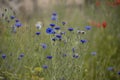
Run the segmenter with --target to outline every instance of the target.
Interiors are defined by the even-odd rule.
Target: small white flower
[[[35,24],[36,28],[40,30],[42,26],[42,23],[40,21]]]
[[[77,33],[80,34],[87,34],[85,33],[87,32],[83,31],[78,30]]]

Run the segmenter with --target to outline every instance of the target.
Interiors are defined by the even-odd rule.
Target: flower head
[[[52,56],[47,56],[46,58],[48,59],[52,59]]]
[[[73,54],[73,58],[78,58],[80,56],[77,54]]]
[[[105,28],[106,28],[107,24],[105,21],[102,23],[102,27]]]
[[[47,48],[47,45],[43,43],[42,45],[41,43],[42,48],[45,49]]]
[[[90,30],[91,28],[91,26],[86,26],[85,28],[86,30]]]
[[[46,69],[49,67],[47,65],[43,65],[43,68]]]
[[[40,30],[42,26],[42,23],[40,22],[38,22],[35,24],[36,28]]]
[[[2,58],[5,59],[6,58],[6,54],[2,54]]]
[[[51,34],[53,34],[54,30],[51,28],[47,28],[46,31],[46,33]]]
[[[20,58],[24,57],[24,53],[21,53],[19,57],[22,57]]]
[[[53,40],[51,41],[56,41],[57,40],[56,37],[51,39]]]
[[[82,43],[86,43],[88,41],[84,39],[83,39],[79,41]]]
[[[118,75],[120,75],[120,71],[119,70]]]
[[[61,27],[57,26],[53,29],[58,30],[60,30],[60,28]]]
[[[36,35],[40,35],[40,32],[36,32]]]
[[[113,71],[113,67],[108,67],[107,70],[109,71]]]
[[[68,55],[66,54],[61,55],[64,57],[65,57]]]
[[[17,19],[14,21],[19,22],[19,20]]]
[[[96,52],[92,52],[91,55],[95,56],[96,54]]]
[[[75,29],[72,28],[68,28],[69,31],[73,31]]]
[[[14,16],[10,16],[11,19],[14,19],[16,17]]]
[[[54,12],[52,15],[51,19],[53,20],[57,20],[57,13]]]
[[[56,38],[61,39],[62,37],[60,34],[56,34]]]
[[[87,32],[83,31],[78,30],[77,33],[80,34],[87,34],[85,33]]]
[[[16,22],[15,24],[16,28],[17,26],[18,28],[22,26],[23,25],[19,22]]]
[[[53,23],[50,24],[51,27],[55,27],[55,24]]]

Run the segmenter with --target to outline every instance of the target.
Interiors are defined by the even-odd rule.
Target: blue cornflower
[[[56,34],[57,33],[53,30],[52,34]]]
[[[47,45],[43,43],[42,45],[41,43],[42,48],[45,49],[47,48]]]
[[[56,34],[56,38],[61,39],[62,37],[60,34]]]
[[[55,27],[55,24],[53,23],[50,24],[51,27]]]
[[[78,58],[80,56],[77,54],[73,54],[73,58]]]
[[[47,28],[46,31],[46,33],[51,34],[53,34],[54,30],[51,28]]]
[[[113,67],[108,67],[107,70],[112,71],[113,71]]]
[[[63,54],[63,57],[66,57],[67,55],[68,54]]]
[[[36,35],[40,35],[40,32],[36,32]]]
[[[51,14],[54,16],[57,16],[57,13],[55,12]]]
[[[57,14],[55,13],[53,13],[51,19],[53,20],[57,20]]]
[[[24,53],[21,53],[19,57],[22,57],[20,58],[24,57]]]
[[[52,59],[52,56],[47,56],[47,59]]]
[[[56,41],[57,39],[56,38],[52,38],[52,41]]]
[[[118,75],[120,75],[120,71],[119,70]]]
[[[10,16],[11,19],[14,19],[16,17],[14,16]]]
[[[91,26],[86,26],[86,28],[85,26],[86,30],[90,30],[91,28]]]
[[[43,65],[43,68],[46,69],[49,67],[47,65]]]
[[[17,20],[16,18],[16,22],[19,22],[18,18]]]
[[[84,39],[82,40],[80,40],[80,42],[85,43],[88,41]]]
[[[2,58],[5,59],[6,58],[6,54],[2,54]]]
[[[23,25],[19,22],[16,22],[15,24],[16,28],[17,26],[18,28],[22,26]]]
[[[61,27],[57,26],[53,29],[58,30],[60,30],[60,28]]]
[[[68,28],[69,31],[73,31],[75,29],[72,28]]]
[[[95,56],[96,54],[96,52],[92,52],[91,55]]]
[[[53,16],[53,14],[51,18],[53,20],[57,20],[57,16]]]

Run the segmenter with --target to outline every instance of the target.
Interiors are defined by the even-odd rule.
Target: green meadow
[[[8,23],[4,17],[0,17],[0,80],[120,80],[120,10],[120,5],[114,6],[106,5],[104,1],[98,6],[96,6],[95,3],[89,4],[86,3],[82,9],[74,5],[68,7],[63,3],[60,4],[44,11],[39,11],[39,13],[35,13],[30,16],[29,20],[25,20],[26,16],[22,15],[18,15],[13,19]],[[51,23],[56,25],[60,27],[60,30],[55,30],[54,34],[47,33],[46,30],[51,27],[50,25]],[[22,26],[16,28],[16,32],[12,32],[13,27],[17,18],[21,22]],[[5,14],[4,16],[8,16],[14,15],[12,11],[8,8],[7,11],[2,10]],[[40,29],[36,28],[36,22],[40,22],[42,27]],[[57,16],[57,20],[51,20],[51,18],[54,14]],[[73,31],[68,30],[72,27]],[[65,24],[61,23],[65,21]],[[40,34],[35,33],[39,32]],[[54,27],[51,28],[54,29]]]

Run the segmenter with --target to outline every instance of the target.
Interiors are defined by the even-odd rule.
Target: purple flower
[[[40,32],[36,32],[36,35],[40,35]]]
[[[41,43],[42,48],[45,49],[47,48],[47,45],[43,43],[42,45]]]
[[[5,59],[6,58],[6,54],[2,54],[2,58]]]
[[[24,53],[22,53],[22,55],[21,53],[19,57],[22,57],[20,58],[24,57]]]
[[[60,34],[56,34],[56,38],[61,39],[62,37]]]
[[[119,70],[118,75],[120,75],[120,71]]]
[[[63,57],[66,57],[67,55],[68,54],[63,54]]]
[[[91,55],[95,56],[96,54],[96,52],[92,52]]]
[[[16,17],[14,16],[10,16],[11,19],[14,19]]]
[[[69,31],[73,31],[75,29],[72,28],[68,28]]]
[[[47,56],[47,59],[52,59],[52,56]]]
[[[57,16],[57,13],[55,12],[52,13],[53,16]]]
[[[91,28],[91,26],[86,26],[86,28],[85,26],[86,30],[90,30]]]
[[[52,15],[51,19],[53,20],[57,20],[57,13],[54,12]]]
[[[53,29],[58,30],[60,30],[60,28],[61,27],[57,26]]]
[[[49,67],[47,65],[43,65],[43,68],[46,69]]]
[[[50,25],[51,27],[55,27],[55,24],[51,23]]]
[[[16,18],[16,22],[19,22],[18,18],[17,20]]]
[[[52,38],[52,41],[56,41],[57,39],[56,38]]]
[[[46,31],[46,33],[51,34],[53,34],[54,30],[51,28],[47,28]]]
[[[83,39],[79,41],[82,43],[86,43],[88,41],[84,39]]]
[[[16,22],[15,24],[16,28],[17,26],[18,28],[22,26],[23,25],[19,22]]]
[[[73,54],[73,58],[78,58],[80,56],[77,54]]]
[[[112,71],[113,71],[113,67],[108,67],[107,70]]]

